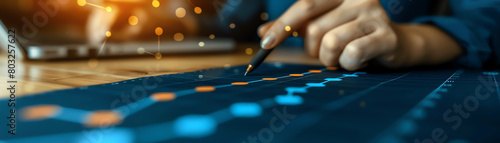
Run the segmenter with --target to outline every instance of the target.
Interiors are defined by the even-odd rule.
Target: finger
[[[339,60],[342,67],[348,70],[357,70],[364,67],[364,65],[367,65],[367,62],[372,59],[380,56],[391,51],[390,47],[395,47],[396,36],[392,34],[389,34],[383,30],[379,30],[375,32],[368,35],[355,40],[346,45],[345,49],[342,53]]]
[[[261,42],[261,47],[265,49],[271,49],[275,47],[279,44],[283,42],[287,37],[289,37],[292,32],[297,30],[310,20],[327,11],[333,9],[342,3],[342,0],[300,0],[294,4],[282,15],[276,21],[266,33],[264,37]]]
[[[397,39],[395,35],[383,30],[378,30],[371,34],[355,40],[349,43],[340,58],[340,62],[343,67],[349,70],[356,70],[360,68],[370,60],[380,57],[380,58],[384,58],[388,53],[392,53],[394,47],[396,47],[396,41]],[[357,53],[357,55],[353,55],[353,53]],[[356,52],[361,51],[363,52]]]
[[[268,29],[272,26],[275,21],[271,21],[269,22],[268,22],[260,26],[259,25],[258,31],[258,35],[259,37],[263,37],[266,31],[268,31]]]
[[[368,30],[363,30],[365,26],[362,26],[362,22],[356,21],[351,22],[347,23],[336,28],[326,33],[321,42],[320,49],[319,58],[322,63],[326,66],[338,66],[339,62],[339,57],[347,43],[372,32],[373,32],[374,28],[366,29]]]
[[[326,14],[319,17],[311,22],[306,26],[305,45],[306,50],[310,55],[314,57],[318,57],[319,55],[319,51],[321,40],[326,32],[348,22],[352,21],[356,18],[359,13],[359,11],[346,10],[342,10],[340,6],[338,9],[334,10],[331,11]]]

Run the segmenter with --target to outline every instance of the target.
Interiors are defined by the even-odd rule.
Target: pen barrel
[[[267,50],[265,49],[260,49],[253,58],[250,63],[253,67],[253,69],[256,69],[266,58],[271,52],[274,48],[272,49]]]

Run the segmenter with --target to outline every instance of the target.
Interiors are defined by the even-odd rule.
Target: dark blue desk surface
[[[245,66],[211,69],[194,72],[143,78],[114,83],[51,92],[19,98],[16,106],[18,110],[15,136],[4,133],[0,134],[0,142],[184,142],[357,142],[449,142],[456,143],[479,142],[494,142],[500,140],[500,104],[497,80],[498,71],[484,71],[448,69],[387,73],[369,72],[353,72],[338,70],[330,70],[317,66],[270,63],[264,65],[251,76],[243,77]],[[102,118],[102,124],[91,124],[98,118]],[[163,100],[159,100],[152,95],[161,95]],[[36,116],[28,111],[37,112],[43,116]],[[7,106],[1,106],[1,111],[7,111]],[[104,116],[97,116],[96,113],[109,113]],[[1,123],[9,123],[4,116]],[[7,126],[2,126],[2,131],[8,131]]]

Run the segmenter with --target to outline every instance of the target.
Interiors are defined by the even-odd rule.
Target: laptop
[[[206,53],[209,52],[225,52],[234,51],[236,43],[233,39],[229,38],[186,38],[181,41],[167,40],[159,40],[160,44],[156,41],[141,41],[119,42],[110,42],[106,43],[101,46],[92,46],[88,44],[60,44],[35,42],[24,37],[23,38],[20,30],[16,30],[15,37],[16,42],[13,44],[8,42],[9,34],[14,34],[8,30],[15,30],[13,25],[10,25],[5,21],[9,19],[0,19],[0,49],[3,51],[7,51],[9,44],[15,46],[18,53],[16,59],[31,60],[52,60],[75,59],[101,58],[110,57],[138,56],[142,56],[150,54],[155,54],[159,53],[164,54]]]

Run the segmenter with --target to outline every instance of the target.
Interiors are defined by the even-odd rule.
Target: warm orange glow
[[[247,48],[245,51],[246,54],[249,55],[253,54],[253,49],[251,48]]]
[[[160,53],[156,53],[155,56],[155,58],[159,60],[160,59],[162,58],[162,54]]]
[[[155,34],[159,36],[163,34],[163,29],[161,27],[157,27],[155,30]]]
[[[129,24],[132,25],[137,25],[138,23],[138,18],[135,16],[130,16],[128,20]]]
[[[105,35],[107,36],[105,37],[111,37],[112,35],[113,34],[109,31],[106,31]]]
[[[160,6],[160,2],[157,0],[153,0],[152,5],[153,7],[158,8]]]
[[[77,0],[77,4],[80,6],[85,6],[86,4],[86,0]]]
[[[159,93],[155,93],[152,95],[152,99],[156,101],[167,101],[174,100],[176,97],[175,93],[169,92],[163,92]]]
[[[195,6],[194,11],[196,14],[201,14],[202,13],[202,9],[200,7],[196,7]]]
[[[262,78],[262,80],[270,81],[275,80],[277,80],[277,78]]]
[[[105,8],[107,12],[111,12],[112,10],[112,8],[108,6],[108,7]]]
[[[210,92],[215,90],[215,87],[213,86],[199,86],[195,88],[195,91],[200,92]]]
[[[177,41],[183,41],[184,37],[185,36],[181,33],[178,33],[174,34],[174,40]]]
[[[333,71],[338,70],[338,67],[327,67],[327,70],[332,70]]]
[[[175,14],[178,18],[182,18],[185,17],[186,13],[186,10],[184,8],[180,7],[176,9]]]
[[[112,8],[108,6],[109,7],[106,7],[99,5],[91,3],[86,2],[86,0],[77,0],[77,4],[80,6],[90,5],[91,6],[106,10],[107,12],[111,12],[112,10]]]
[[[309,70],[309,72],[314,73],[321,73],[323,71],[319,70]]]
[[[246,82],[234,82],[230,84],[234,85],[248,85],[248,83]]]
[[[250,64],[247,68],[246,72],[247,70],[247,72],[251,70],[253,66],[251,65]]]
[[[97,111],[92,113],[87,116],[85,125],[89,127],[95,127],[112,126],[121,123],[122,119],[119,113],[111,111]]]
[[[60,107],[56,105],[41,105],[37,106],[33,106],[25,108],[22,111],[22,115],[23,119],[28,120],[37,120],[49,118],[54,116],[57,115],[60,109]]]

